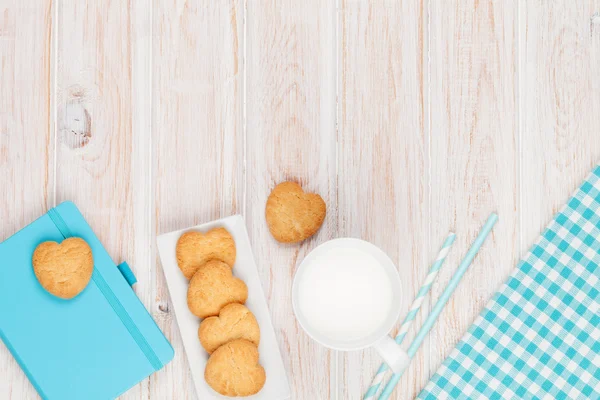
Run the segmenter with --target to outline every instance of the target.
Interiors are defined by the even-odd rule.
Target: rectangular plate
[[[198,399],[223,399],[228,398],[213,391],[204,380],[204,370],[209,356],[202,347],[198,338],[198,331],[200,320],[189,311],[187,304],[188,281],[178,267],[176,257],[176,245],[180,236],[187,231],[198,231],[204,233],[213,228],[222,227],[228,230],[235,240],[236,248],[236,261],[232,273],[245,282],[249,293],[246,305],[254,314],[260,326],[261,338],[259,347],[260,361],[266,372],[266,382],[262,390],[257,394],[245,398],[255,400],[282,400],[290,398],[290,388],[276,338],[269,311],[256,266],[244,220],[239,214],[202,225],[157,236],[157,243],[172,302],[195,385]]]

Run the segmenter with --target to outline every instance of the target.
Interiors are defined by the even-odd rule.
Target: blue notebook
[[[160,369],[174,357],[173,349],[131,288],[135,278],[125,263],[116,266],[73,202],[64,202],[0,244],[0,302],[3,306],[0,312],[0,336],[42,398],[52,400],[69,400],[73,399],[102,400],[115,398],[154,372]],[[34,274],[31,261],[33,252],[39,243],[46,241],[60,242],[69,237],[81,237],[91,246],[95,267],[89,285],[74,299],[64,300],[47,293],[39,284]]]

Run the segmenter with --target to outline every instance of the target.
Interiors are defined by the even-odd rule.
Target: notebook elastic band
[[[160,360],[156,355],[152,348],[148,343],[145,338],[110,288],[98,270],[99,269],[94,269],[92,277],[97,286],[104,295],[106,299],[131,335],[147,358],[148,360],[155,370],[160,370],[163,366]]]
[[[70,230],[64,220],[56,210],[55,208],[51,208],[48,212],[47,214],[51,219],[64,238],[72,237],[73,236]]]

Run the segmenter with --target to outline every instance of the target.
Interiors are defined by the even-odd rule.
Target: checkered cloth
[[[546,229],[543,234],[496,294],[417,398],[423,400],[448,399],[600,399],[600,165],[598,165]]]

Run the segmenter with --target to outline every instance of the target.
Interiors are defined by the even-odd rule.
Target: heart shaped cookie
[[[222,345],[236,339],[245,339],[258,346],[260,339],[260,329],[255,317],[251,311],[246,306],[237,303],[233,303],[226,306],[220,311],[218,316],[209,317],[203,320],[199,327],[198,334],[201,343],[205,350],[210,354]]]
[[[246,284],[241,280],[233,276],[231,269],[226,263],[218,260],[210,260],[198,269],[190,281],[187,294],[187,300],[190,311],[195,315],[202,318],[218,315],[220,310],[229,303],[245,303],[248,295],[248,290]]]
[[[192,231],[184,233],[178,240],[176,248],[176,256],[178,265],[181,270],[187,279],[191,279],[197,269],[211,259],[216,259],[224,262],[232,268],[235,262],[236,256],[236,249],[234,240],[230,233],[224,228],[215,228],[204,234],[200,232]]]
[[[58,297],[65,299],[70,299],[78,295],[88,284],[93,273],[94,263],[91,248],[83,239],[77,238],[68,238],[59,244],[52,241],[44,242],[37,246],[33,254],[32,261],[34,272],[37,279],[43,288],[50,293]]]
[[[266,220],[270,231],[273,237],[280,242],[289,243],[301,241],[315,234],[321,226],[324,220],[326,213],[326,205],[320,195],[312,193],[305,193],[299,184],[293,182],[284,182],[277,185],[270,194],[267,201],[265,210]]]
[[[257,348],[253,343],[243,339],[238,339],[225,344],[212,353],[206,365],[205,372],[205,380],[212,389],[221,394],[227,396],[249,396],[258,393],[262,388],[266,380],[266,376],[264,368],[259,363],[259,356]]]

